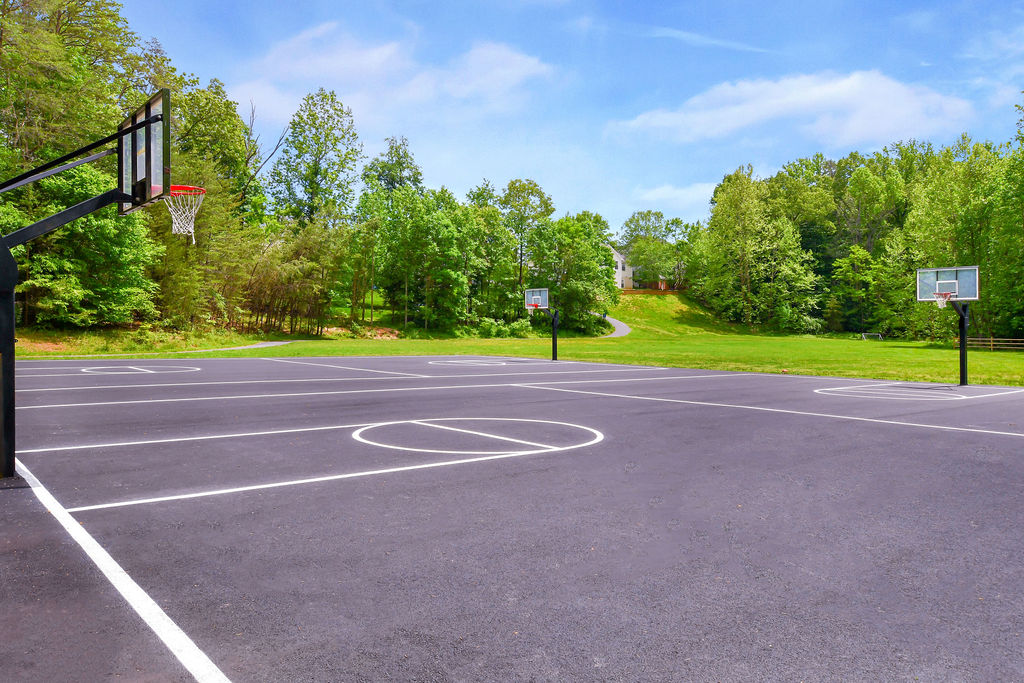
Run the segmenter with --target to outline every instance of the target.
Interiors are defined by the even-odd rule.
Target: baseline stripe
[[[97,541],[71,516],[70,512],[59,503],[23,463],[17,462],[17,469],[26,480],[41,503],[57,520],[65,530],[77,543],[107,579],[196,680],[202,683],[220,683],[230,681],[209,658],[138,584],[127,573]]]
[[[393,380],[415,379],[412,377],[339,377],[335,378],[311,378],[239,380],[231,380],[200,382],[188,382],[81,386],[17,389],[17,394],[62,391],[87,391],[115,389],[216,386],[224,385],[275,384],[300,383],[349,382],[357,381],[370,382]],[[646,368],[620,368],[593,370],[536,371],[430,375],[423,378],[436,379],[449,379],[534,375],[566,375],[612,373],[618,373],[645,370],[667,371],[671,368],[653,367]],[[67,376],[84,377],[83,372]],[[30,375],[19,379],[34,377]]]
[[[319,396],[371,393],[433,391],[484,388],[534,386],[544,384],[566,384],[659,381],[678,379],[717,378],[749,376],[742,374],[717,374],[713,375],[696,375],[615,379],[595,379],[542,382],[526,384],[515,382],[483,384],[473,384],[366,389],[341,390],[316,392],[277,393],[246,395],[238,395],[157,399],[143,399],[135,400],[17,406],[16,410],[24,410],[122,405],[251,399],[274,399]]]
[[[675,403],[701,406],[729,408],[804,416],[902,426],[968,433],[975,433],[1024,438],[1024,433],[961,427],[905,422],[901,421],[822,413],[765,407],[656,397],[649,397],[559,388],[534,384],[521,384],[525,388],[617,398]]]

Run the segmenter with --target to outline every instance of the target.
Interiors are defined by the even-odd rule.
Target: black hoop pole
[[[5,478],[13,477],[15,473],[15,350],[15,321],[14,290],[18,280],[18,272],[17,265],[8,247],[0,242],[0,437],[3,441],[0,445],[0,473]]]
[[[542,309],[552,320],[552,361],[558,361],[557,352],[557,338],[559,319],[559,311],[557,310],[552,311],[546,308]]]
[[[959,316],[959,360],[960,386],[968,386],[967,356],[967,338],[969,323],[969,304],[953,301],[952,304]]]

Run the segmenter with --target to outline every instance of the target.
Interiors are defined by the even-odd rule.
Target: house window
[[[622,272],[625,272],[626,268],[626,265],[624,261],[622,262],[621,263],[621,268]]]

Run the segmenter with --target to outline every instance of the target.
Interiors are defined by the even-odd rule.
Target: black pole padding
[[[0,291],[0,437],[2,437],[2,477],[7,478],[15,476],[15,381],[14,322],[15,314],[13,290]]]
[[[967,338],[969,322],[969,303],[964,303],[961,305],[956,305],[956,309],[959,315],[959,354],[960,376],[960,386],[968,386],[967,357]]]
[[[17,265],[9,249],[0,242],[0,461],[0,475],[6,478],[15,476],[15,311],[14,289],[18,281],[18,270]]]
[[[557,362],[557,341],[559,318],[559,312],[555,310],[552,317],[553,326],[552,337],[552,360]]]

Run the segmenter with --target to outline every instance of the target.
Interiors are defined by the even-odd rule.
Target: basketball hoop
[[[950,301],[953,294],[952,292],[934,292],[934,298],[935,302],[940,309],[945,308],[947,304]]]
[[[172,234],[191,235],[193,244],[195,244],[195,236],[194,231],[196,215],[205,195],[205,189],[199,187],[180,185],[171,185],[169,196],[164,200],[172,218]]]

